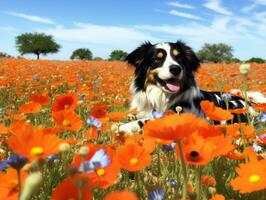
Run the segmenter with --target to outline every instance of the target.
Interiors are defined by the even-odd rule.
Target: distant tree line
[[[61,47],[59,44],[57,44],[51,35],[47,35],[43,33],[25,33],[16,37],[16,45],[17,49],[21,55],[28,54],[35,54],[38,60],[41,54],[45,55],[49,53],[57,53]],[[198,58],[199,57],[200,61],[204,63],[208,62],[219,63],[244,62],[266,63],[265,59],[254,57],[250,58],[249,60],[243,61],[233,56],[233,50],[232,46],[223,43],[213,44],[206,43],[197,53]],[[104,60],[100,57],[93,57],[93,54],[91,50],[87,48],[80,48],[73,51],[69,59],[76,60]],[[122,50],[112,50],[107,60],[114,61],[114,60],[123,61],[128,54],[128,53]],[[10,57],[9,55],[0,52],[0,57]]]
[[[0,53],[0,58],[8,58],[13,57],[5,53],[1,52]]]

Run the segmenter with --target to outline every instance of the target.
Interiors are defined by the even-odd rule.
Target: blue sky
[[[0,51],[16,56],[19,55],[15,46],[15,36],[25,32],[43,32],[47,34],[53,35],[55,39],[62,47],[59,53],[46,55],[45,59],[69,59],[72,51],[81,47],[90,49],[95,56],[107,58],[113,49],[121,49],[129,52],[135,48],[141,43],[148,40],[154,43],[166,41],[175,41],[180,39],[184,41],[196,51],[200,49],[205,42],[214,43],[223,42],[233,46],[235,56],[241,59],[247,59],[251,57],[261,57],[266,59],[266,0],[172,0],[138,0],[132,1],[112,0],[97,0],[97,1],[85,0],[0,0]],[[26,58],[34,58],[34,56],[27,55]]]

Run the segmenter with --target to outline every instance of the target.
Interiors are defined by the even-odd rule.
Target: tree
[[[1,52],[0,53],[0,58],[10,58],[11,56],[5,53]]]
[[[28,54],[34,54],[38,57],[36,58],[39,59],[40,54],[47,55],[45,54],[51,53],[55,53],[59,51],[60,47],[60,45],[55,42],[52,36],[48,35],[46,35],[43,33],[25,33],[16,37],[16,46],[21,55]]]
[[[74,59],[88,60],[92,60],[93,56],[92,52],[89,49],[85,48],[78,48],[80,49],[76,49],[75,52],[74,50],[70,58],[71,59],[73,60]]]
[[[261,63],[259,64],[264,63],[266,62],[264,59],[256,57],[252,57],[252,58],[246,61],[247,62],[249,62],[252,63],[250,62]]]
[[[206,43],[202,48],[197,54],[201,62],[212,62],[216,63],[225,62],[230,62],[233,57],[232,51],[233,53],[233,48],[230,46],[226,44],[222,43],[216,44],[212,44]]]
[[[116,60],[120,60],[120,61],[125,59],[128,54],[127,52],[120,50],[116,50],[112,51],[109,57],[109,60],[113,61]]]

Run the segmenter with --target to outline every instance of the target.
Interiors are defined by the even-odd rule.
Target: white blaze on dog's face
[[[167,92],[174,93],[178,92],[180,89],[180,80],[182,79],[183,73],[182,67],[175,59],[176,56],[178,56],[178,50],[173,47],[168,43],[160,43],[156,45],[155,44],[155,49],[159,50],[158,51],[157,55],[162,55],[164,58],[164,60],[161,67],[158,67],[156,70],[158,77],[160,80],[165,82],[165,86],[161,88]]]
[[[180,41],[175,42],[177,43],[166,42],[168,43],[161,43],[153,45],[149,42],[143,44],[137,48],[126,57],[126,61],[130,64],[136,67],[135,70],[135,78],[133,82],[133,92],[143,91],[147,91],[147,88],[154,87],[154,86],[161,90],[165,93],[171,94],[180,93],[190,88],[191,84],[194,82],[194,72],[198,69],[199,65],[199,61],[193,50],[184,43]]]

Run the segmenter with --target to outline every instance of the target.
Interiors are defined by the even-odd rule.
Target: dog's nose
[[[179,75],[181,71],[181,67],[178,65],[171,65],[170,68],[170,72],[174,75]]]

